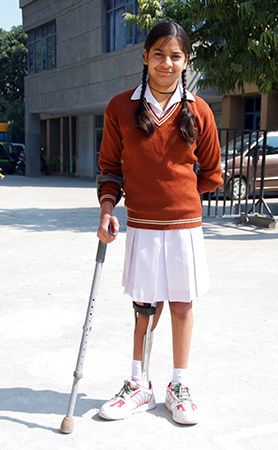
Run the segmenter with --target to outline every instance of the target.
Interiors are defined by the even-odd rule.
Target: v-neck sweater
[[[106,109],[103,135],[99,159],[99,164],[102,175],[112,174],[123,177],[124,181],[123,193],[128,213],[127,225],[131,227],[149,229],[173,229],[190,228],[200,226],[202,222],[202,210],[200,198],[200,193],[213,191],[223,183],[220,159],[220,149],[217,130],[212,112],[206,102],[196,95],[195,102],[188,102],[194,116],[198,134],[198,140],[189,146],[185,142],[181,136],[179,128],[179,114],[182,107],[181,103],[174,104],[161,118],[156,116],[156,126],[153,134],[149,137],[141,130],[136,127],[135,112],[139,102],[131,99],[134,89],[119,94],[112,98]],[[102,182],[100,190],[100,204],[108,200],[115,206],[120,187],[118,183],[112,181]],[[198,161],[199,167],[198,175],[194,171],[194,166]]]

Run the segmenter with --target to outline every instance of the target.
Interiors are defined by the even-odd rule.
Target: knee
[[[137,319],[135,328],[136,332],[142,333],[144,334],[146,333],[147,325],[148,327],[149,316],[141,313],[137,313]],[[156,305],[156,311],[154,315],[153,320],[152,331],[155,329],[158,323],[163,307],[163,302],[158,302]],[[144,303],[138,302],[136,302],[137,305],[142,306],[144,305]]]
[[[190,316],[191,316],[192,312],[192,302],[169,302],[170,309],[171,315],[172,316],[175,318],[182,320],[184,320]]]

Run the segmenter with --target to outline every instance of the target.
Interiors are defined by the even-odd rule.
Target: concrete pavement
[[[150,370],[158,407],[151,412],[133,416],[125,421],[107,422],[98,418],[97,412],[101,404],[119,390],[123,381],[130,373],[133,312],[129,301],[123,296],[121,286],[122,263],[124,250],[124,231],[125,211],[122,203],[116,210],[123,226],[116,241],[108,248],[88,351],[76,409],[75,428],[71,435],[63,436],[57,431],[65,414],[91,285],[97,241],[95,233],[98,219],[98,207],[95,187],[91,182],[73,178],[43,177],[35,179],[8,175],[0,184],[0,270],[1,302],[0,328],[1,342],[0,383],[0,450],[64,450],[68,449],[89,450],[167,450],[171,448],[194,450],[278,450],[278,411],[277,304],[278,230],[262,230],[218,220],[205,221],[204,227],[212,285],[211,291],[195,303],[195,325],[192,345],[190,369],[194,396],[201,410],[201,421],[197,426],[185,427],[174,424],[163,404],[166,386],[171,377],[171,332],[168,308],[166,304],[155,335]]]

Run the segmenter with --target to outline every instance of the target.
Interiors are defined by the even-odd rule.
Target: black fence
[[[273,218],[272,213],[264,198],[265,190],[278,192],[278,132],[256,131],[232,129],[219,129],[219,137],[221,149],[221,159],[222,173],[224,184],[213,193],[206,194],[202,196],[203,211],[203,217],[246,216],[253,214],[266,214]]]

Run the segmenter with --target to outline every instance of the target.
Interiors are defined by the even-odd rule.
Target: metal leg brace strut
[[[142,362],[142,378],[143,384],[147,387],[149,384],[149,364],[153,338],[153,334],[152,330],[154,315],[156,312],[156,304],[144,303],[142,306],[137,304],[136,302],[133,302],[133,306],[135,311],[135,327],[136,327],[139,313],[143,315],[148,316],[148,323],[146,333],[144,337],[143,345]]]

